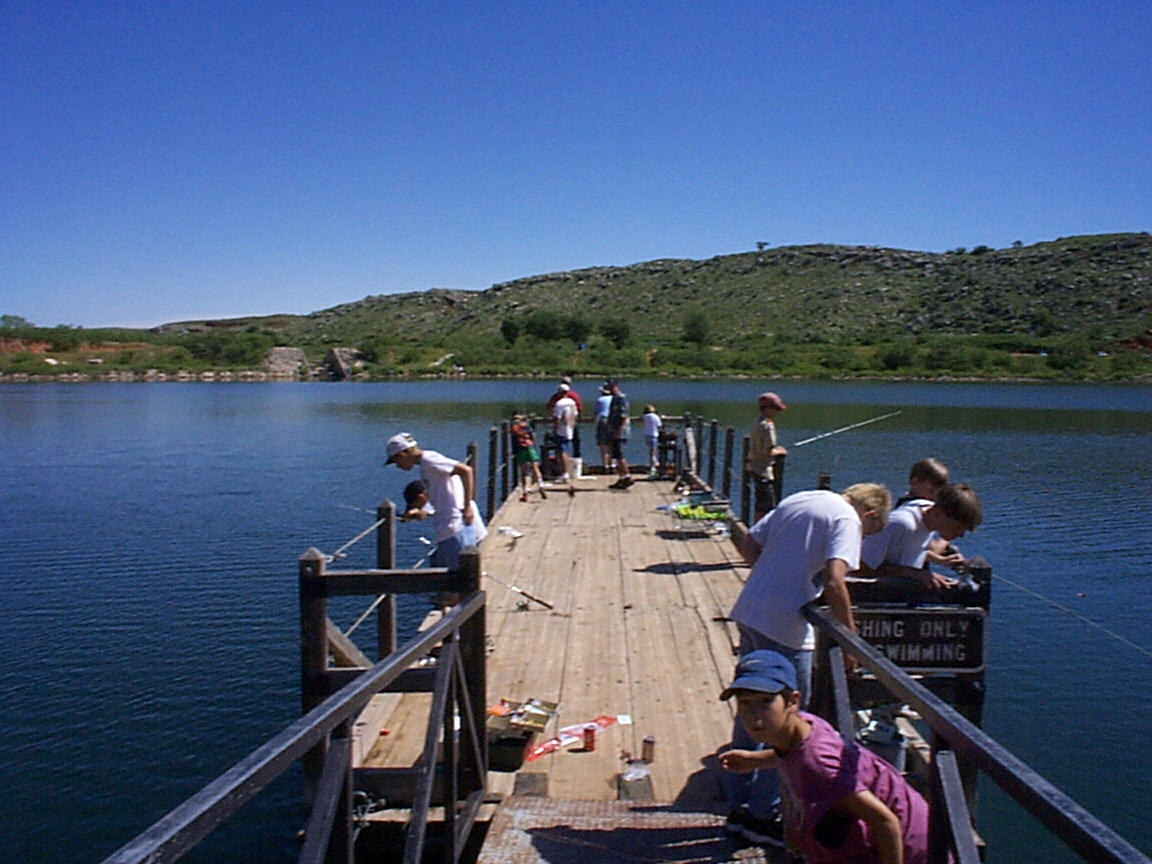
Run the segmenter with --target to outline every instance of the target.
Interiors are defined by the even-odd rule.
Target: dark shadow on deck
[[[658,562],[642,568],[633,568],[633,572],[639,572],[661,575],[677,575],[695,572],[709,572],[731,570],[734,566],[728,562],[703,563],[693,561],[689,562]]]
[[[530,829],[531,841],[540,861],[552,864],[587,864],[591,862],[729,862],[740,847],[725,836],[722,827],[704,826],[689,828],[614,828],[584,829],[561,825],[555,827]]]

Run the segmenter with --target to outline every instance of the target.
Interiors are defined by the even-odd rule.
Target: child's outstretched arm
[[[748,773],[758,770],[776,767],[779,761],[775,750],[771,748],[760,750],[733,749],[720,754],[719,758],[722,769],[735,773]]]
[[[904,860],[903,839],[901,827],[898,819],[891,809],[872,793],[865,790],[843,797],[832,809],[836,811],[849,814],[863,821],[869,826],[881,864],[903,864]]]

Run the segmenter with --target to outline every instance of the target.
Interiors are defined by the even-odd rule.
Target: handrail
[[[251,799],[269,783],[324,740],[339,725],[352,719],[372,697],[393,682],[418,659],[456,632],[485,606],[485,593],[477,591],[466,597],[438,622],[409,641],[403,648],[379,662],[305,714],[106,859],[103,864],[156,863],[176,861]]]
[[[958,712],[833,617],[827,609],[808,604],[804,609],[807,620],[830,637],[868,669],[889,692],[915,709],[934,731],[969,763],[986,774],[1071,849],[1086,860],[1119,864],[1152,864],[1151,860]]]

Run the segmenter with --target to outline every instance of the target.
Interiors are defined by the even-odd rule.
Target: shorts
[[[620,460],[624,460],[623,451],[623,446],[627,443],[627,439],[613,439],[611,442],[612,454],[613,458]]]
[[[556,438],[556,443],[558,452],[568,455],[572,454],[572,439]]]
[[[596,441],[599,446],[608,447],[612,445],[612,434],[608,424],[607,418],[598,418],[596,422]]]
[[[429,560],[430,567],[444,567],[452,571],[459,571],[460,561],[460,553],[464,547],[463,531],[446,539],[438,542]]]
[[[540,461],[539,452],[535,446],[523,448],[516,452],[514,459],[516,465],[522,465]]]
[[[645,436],[645,441],[647,446],[650,451],[656,449],[659,441],[659,436]]]
[[[775,485],[772,479],[758,476],[754,476],[754,514],[766,514],[777,505]]]

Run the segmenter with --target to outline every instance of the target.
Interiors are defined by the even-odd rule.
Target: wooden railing
[[[987,775],[1050,831],[1086,861],[1113,864],[1149,864],[1151,860],[994,740],[966,717],[834,618],[826,608],[810,605],[804,609],[808,619],[826,638],[815,665],[828,673],[830,702],[822,713],[847,736],[855,738],[849,703],[849,686],[844,670],[843,656],[846,652],[866,668],[894,699],[911,706],[933,731],[931,766],[933,770],[930,798],[931,862],[946,862],[950,852],[958,864],[976,864],[979,860],[972,830],[972,821],[958,759]]]
[[[328,571],[325,557],[312,549],[300,559],[302,690],[305,711],[335,689],[352,687],[369,675],[380,680],[377,688],[359,688],[355,710],[346,715],[331,741],[321,740],[303,757],[304,777],[311,814],[301,861],[335,860],[352,862],[353,811],[351,803],[353,784],[350,751],[346,745],[351,722],[375,692],[430,692],[432,696],[423,749],[414,767],[371,774],[374,795],[411,806],[403,860],[412,864],[420,860],[427,835],[429,814],[434,802],[443,806],[447,861],[458,860],[484,798],[487,775],[485,648],[485,594],[479,590],[480,558],[475,547],[461,552],[459,572],[444,569]],[[388,595],[430,592],[459,594],[461,598],[440,622],[421,632],[401,653],[384,655],[374,667],[330,667],[328,657],[331,650],[327,598],[351,595]],[[440,651],[433,667],[409,668],[438,645]]]
[[[328,557],[310,548],[299,560],[303,716],[106,859],[105,864],[176,861],[299,760],[303,765],[309,814],[299,861],[353,861],[355,827],[353,762],[350,732],[354,721],[372,697],[381,692],[430,692],[432,696],[423,751],[415,766],[374,779],[376,793],[405,801],[412,809],[402,860],[414,864],[422,859],[432,804],[444,805],[445,861],[459,860],[485,794],[487,772],[485,650],[485,593],[479,590],[480,558],[475,547],[463,550],[458,572],[439,568],[336,571],[327,569]],[[397,649],[391,603],[379,603],[378,662],[370,664],[350,640],[342,637],[327,616],[328,597],[357,594],[376,595],[391,600],[397,593],[452,592],[461,598],[442,618]],[[391,502],[383,503],[377,558],[391,560],[394,537]],[[414,665],[436,649],[439,653],[433,668]],[[330,656],[344,666],[330,666]]]

